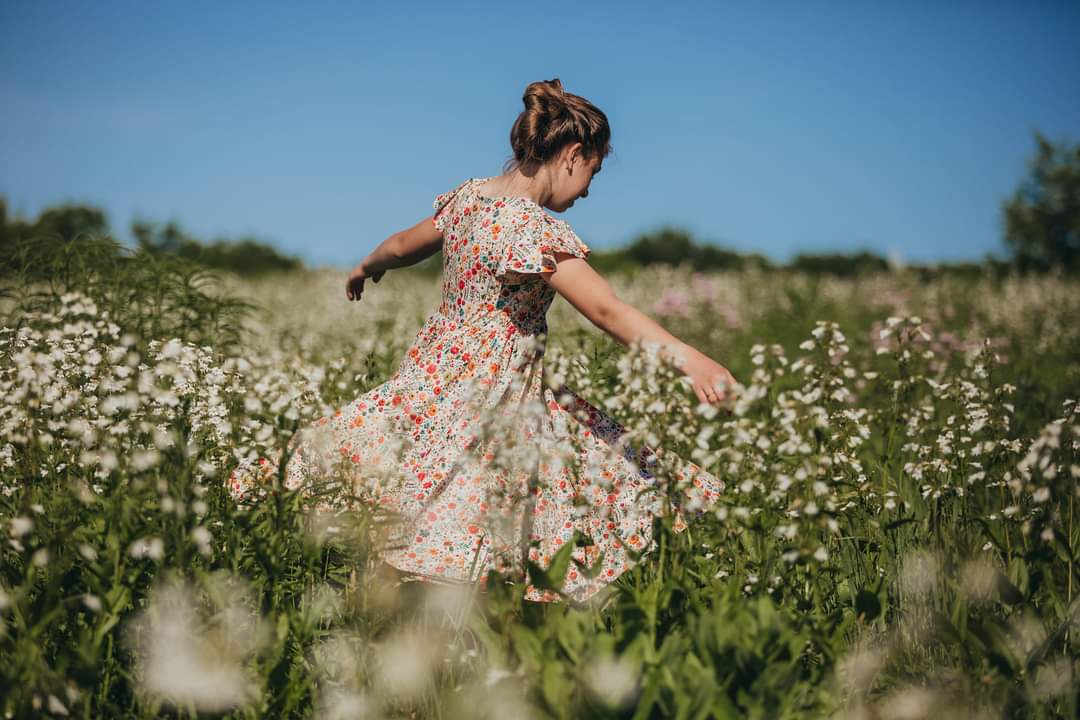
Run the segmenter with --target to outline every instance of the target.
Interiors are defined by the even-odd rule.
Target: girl
[[[524,598],[533,601],[586,600],[632,566],[652,546],[652,522],[659,509],[651,467],[663,451],[621,442],[622,426],[564,386],[552,389],[541,384],[547,310],[557,292],[594,324],[623,344],[653,343],[688,376],[700,402],[719,404],[735,381],[727,369],[676,338],[638,310],[622,302],[585,260],[591,251],[564,220],[553,217],[589,194],[590,183],[612,148],[606,114],[553,80],[529,84],[523,98],[525,107],[510,130],[514,158],[501,176],[468,179],[435,199],[433,216],[387,239],[349,273],[344,293],[350,301],[360,300],[367,278],[377,283],[387,269],[411,265],[442,250],[444,279],[442,303],[427,319],[393,378],[297,434],[287,466],[287,487],[300,487],[333,471],[326,460],[339,459],[363,498],[402,519],[379,556],[390,566],[420,579],[486,582],[489,568],[528,581],[526,558],[545,570],[560,547],[575,544],[560,593],[528,583]],[[681,481],[696,510],[711,505],[725,485],[693,463],[676,458],[673,480]],[[242,495],[277,465],[263,461],[261,465],[242,464],[231,476],[233,493]],[[676,506],[674,530],[687,527],[680,508]]]

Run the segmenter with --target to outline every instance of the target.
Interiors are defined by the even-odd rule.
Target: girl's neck
[[[481,189],[481,194],[491,197],[496,196],[525,197],[543,206],[543,199],[550,195],[550,184],[543,175],[542,172],[532,177],[526,176],[517,170],[510,173],[497,176],[487,182],[486,187]]]

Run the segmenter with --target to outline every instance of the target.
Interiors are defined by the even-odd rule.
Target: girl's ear
[[[583,145],[579,142],[574,142],[571,147],[571,160],[574,164],[575,169],[579,165],[585,161],[582,152]]]
[[[582,144],[576,141],[575,142],[567,144],[559,154],[559,164],[564,165],[568,164],[572,166],[576,164],[581,158],[581,152]]]

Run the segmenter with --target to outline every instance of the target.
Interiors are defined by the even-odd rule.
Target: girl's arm
[[[434,226],[433,217],[428,217],[410,228],[392,235],[385,240],[360,263],[370,275],[392,269],[414,265],[442,249],[443,237]]]
[[[369,279],[378,282],[386,270],[414,265],[441,250],[443,243],[442,234],[435,228],[433,216],[429,216],[409,229],[393,234],[384,241],[350,271],[346,283],[346,297],[351,301],[359,300],[362,294],[364,280]]]
[[[608,284],[584,259],[567,254],[556,252],[557,270],[551,273],[545,273],[540,276],[591,322],[626,347],[636,340],[660,344],[660,355],[674,362],[692,381],[693,388],[700,401],[713,403],[723,401],[726,395],[724,385],[735,385],[735,380],[729,371],[691,346],[681,341],[639,310],[619,299]]]

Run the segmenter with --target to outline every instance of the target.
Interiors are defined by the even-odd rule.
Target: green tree
[[[96,207],[73,204],[68,204],[47,208],[41,212],[37,219],[30,222],[14,217],[8,217],[6,198],[0,197],[0,240],[5,243],[47,237],[57,237],[69,241],[90,235],[104,236],[109,233],[107,217],[104,211]]]
[[[9,216],[6,200],[0,196],[0,276],[6,277],[20,272],[29,277],[48,277],[56,257],[49,257],[50,253],[66,258],[69,253],[89,255],[100,253],[106,256],[113,253],[106,214],[98,208],[70,203],[45,209],[33,221]],[[59,264],[70,269],[70,264],[65,260]]]
[[[154,254],[186,254],[196,252],[199,244],[195,238],[186,234],[180,227],[178,223],[170,221],[162,227],[155,223],[139,220],[132,222],[132,233],[141,249]]]
[[[252,238],[244,237],[237,240],[218,239],[207,245],[188,234],[175,222],[169,222],[164,225],[138,220],[132,223],[132,232],[140,248],[152,254],[163,255],[173,255],[194,261],[206,266],[230,271],[239,274],[257,274],[266,272],[299,269],[304,264],[297,258],[282,254],[273,247]]]
[[[1046,270],[1056,266],[1071,271],[1080,270],[1080,144],[1073,147],[1064,142],[1059,146],[1052,143],[1040,133],[1035,132],[1037,150],[1029,162],[1029,173],[1010,199],[1003,203],[1006,245],[1013,251],[1014,261],[1022,270]]]
[[[649,233],[641,235],[625,249],[625,253],[633,260],[642,265],[655,264],[677,265],[684,261],[692,260],[696,249],[690,234],[681,229],[665,227],[654,233]]]
[[[711,270],[740,269],[749,262],[764,267],[771,265],[767,258],[758,254],[747,256],[712,244],[698,245],[688,232],[679,228],[665,227],[655,232],[643,234],[621,251],[622,261],[641,266],[653,264],[664,264],[674,266],[687,262],[697,270]]]
[[[791,269],[817,274],[831,274],[846,277],[851,277],[865,273],[888,271],[889,267],[886,259],[872,252],[863,250],[856,253],[847,254],[841,253],[823,253],[819,254],[807,253],[799,254],[792,259],[790,265]]]
[[[66,240],[74,240],[87,235],[101,236],[109,234],[107,217],[104,211],[98,208],[74,204],[64,205],[45,209],[39,216],[33,228],[34,236],[58,236]]]

